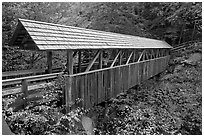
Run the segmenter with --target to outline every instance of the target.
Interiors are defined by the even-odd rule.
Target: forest
[[[45,99],[55,99],[47,103],[42,102],[43,105],[35,106],[31,103],[23,110],[16,112],[6,106],[19,96],[13,95],[2,99],[2,113],[12,132],[16,134],[37,135],[41,134],[46,135],[79,134],[87,134],[84,130],[80,122],[81,116],[85,114],[92,118],[95,124],[94,129],[94,134],[101,135],[117,135],[115,134],[125,135],[202,135],[202,86],[202,43],[193,43],[185,50],[172,55],[169,64],[169,68],[161,74],[159,78],[152,78],[144,83],[130,89],[116,98],[106,102],[106,108],[102,105],[95,106],[89,110],[79,108],[67,114],[64,113],[64,106],[61,106],[61,99],[62,95],[61,90],[64,82],[62,76],[53,81],[53,85],[41,90],[46,91]],[[16,47],[9,47],[8,44],[16,27],[18,18],[33,20],[98,30],[163,40],[174,47],[182,43],[192,41],[202,41],[202,2],[2,2],[2,72],[32,69],[39,69],[45,67],[46,61],[46,53],[42,52],[21,50]],[[53,61],[54,67],[61,67],[66,55],[63,51],[53,53]],[[82,56],[86,56],[85,52]]]

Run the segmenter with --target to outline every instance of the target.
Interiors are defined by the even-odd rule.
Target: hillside
[[[127,135],[136,134],[176,134],[189,135],[202,134],[202,86],[201,88],[202,81],[202,49],[201,44],[193,44],[187,49],[174,54],[172,54],[168,69],[158,76],[146,81],[141,85],[134,87],[126,92],[119,95],[118,97],[107,102],[94,107],[89,110],[84,110],[80,108],[73,111],[68,114],[64,114],[64,110],[60,103],[60,96],[61,91],[59,91],[62,79],[60,79],[51,87],[42,90],[47,90],[46,98],[54,97],[56,101],[52,101],[38,106],[33,107],[32,103],[23,110],[15,112],[11,109],[6,108],[9,102],[3,99],[3,115],[8,124],[13,132],[17,134],[87,134],[84,130],[81,123],[82,115],[85,115],[91,118],[94,123],[94,134],[123,134]]]

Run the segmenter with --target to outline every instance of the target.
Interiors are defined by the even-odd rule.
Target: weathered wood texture
[[[144,61],[131,63],[127,65],[115,66],[116,67],[102,69],[76,74],[71,75],[67,75],[67,81],[65,82],[66,86],[65,87],[70,89],[69,85],[70,87],[71,85],[71,91],[69,91],[70,97],[66,98],[65,99],[67,103],[65,104],[74,104],[75,100],[79,98],[83,100],[83,102],[78,104],[78,105],[75,103],[76,106],[81,106],[85,108],[89,108],[93,106],[94,105],[107,100],[113,97],[115,97],[120,93],[127,90],[132,87],[138,84],[141,84],[141,82],[146,80],[153,76],[154,76],[160,73],[166,69],[170,56],[164,56],[166,57],[162,57],[154,59],[146,60]]]

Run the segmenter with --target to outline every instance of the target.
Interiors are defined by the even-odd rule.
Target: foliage
[[[6,120],[12,131],[16,134],[36,135],[57,134],[85,134],[85,133],[82,128],[81,128],[76,124],[81,120],[79,119],[81,115],[80,109],[74,111],[74,112],[66,114],[60,113],[59,108],[55,108],[43,105],[40,106],[37,106],[31,109],[26,109],[19,112],[14,112],[6,110],[4,113],[5,113]]]

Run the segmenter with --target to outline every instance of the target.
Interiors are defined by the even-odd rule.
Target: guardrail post
[[[26,79],[22,79],[22,85],[21,90],[23,94],[24,92],[23,96],[24,104],[24,109],[26,107],[27,103],[28,89],[28,84]]]

